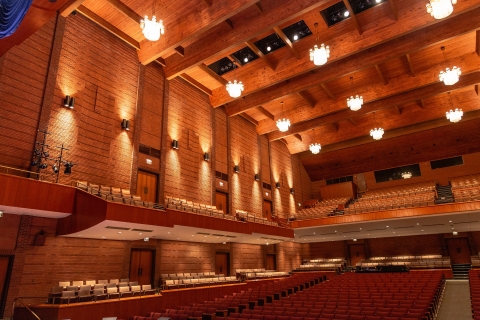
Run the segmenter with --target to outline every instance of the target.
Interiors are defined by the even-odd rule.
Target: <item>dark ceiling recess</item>
[[[320,13],[327,25],[330,27],[336,24],[349,18],[348,11],[344,3],[342,2],[338,2],[332,6],[321,11]]]
[[[312,34],[311,30],[308,27],[303,20],[301,20],[287,27],[282,29],[283,32],[288,38],[291,42],[294,42],[306,37]]]
[[[272,52],[285,46],[286,45],[280,37],[275,33],[272,34],[254,43],[264,55],[266,55]]]
[[[226,57],[223,58],[207,66],[209,67],[209,68],[220,76],[233,70],[238,67],[228,58]]]
[[[244,47],[238,51],[232,54],[232,55],[242,66],[255,60],[259,58],[249,47]]]
[[[359,13],[369,9],[382,3],[385,0],[349,0],[349,2],[351,6],[354,13],[354,14],[358,14]]]

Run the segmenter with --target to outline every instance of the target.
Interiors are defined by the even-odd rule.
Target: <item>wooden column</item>
[[[140,138],[141,132],[140,128],[142,123],[142,118],[144,99],[145,72],[145,66],[139,64],[138,78],[137,89],[137,100],[136,111],[134,120],[133,145],[133,150],[131,164],[131,175],[130,190],[131,194],[135,194],[137,187],[138,161],[138,153],[140,142]],[[132,119],[129,121],[132,122]]]

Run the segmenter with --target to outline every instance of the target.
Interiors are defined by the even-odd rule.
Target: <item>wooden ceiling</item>
[[[449,123],[445,116],[447,110],[459,106],[472,119],[478,118],[480,71],[480,0],[459,0],[451,16],[437,21],[425,10],[426,0],[384,0],[379,5],[355,15],[352,11],[349,18],[331,27],[327,26],[319,12],[335,4],[339,0],[205,0],[201,1],[181,0],[155,0],[155,14],[164,21],[166,31],[157,42],[146,41],[139,27],[139,21],[143,15],[152,16],[153,4],[152,0],[69,0],[59,11],[65,16],[75,9],[111,32],[137,49],[140,63],[146,64],[155,61],[162,64],[167,78],[181,77],[209,95],[213,107],[225,107],[228,116],[240,115],[256,124],[258,134],[267,134],[270,141],[282,139],[292,154],[299,154],[313,180],[326,175],[315,168],[324,167],[342,149],[365,145],[365,153],[375,142],[369,136],[370,128],[381,126],[385,129],[385,139],[397,137],[442,127],[458,125]],[[304,21],[313,34],[286,46],[221,76],[217,75],[206,66],[224,57],[232,59],[231,54],[247,46],[256,51],[253,43],[275,32],[283,38],[282,29],[300,20]],[[330,46],[330,58],[324,66],[316,66],[309,60],[309,49],[322,43]],[[461,68],[462,76],[456,85],[446,86],[438,80],[439,71],[454,65]],[[233,79],[241,80],[246,87],[240,99],[230,98],[224,84]],[[347,108],[346,99],[353,94],[363,95],[364,105],[361,110],[354,112]],[[282,133],[277,130],[275,122],[280,117],[288,117],[293,125],[288,132]],[[323,147],[313,166],[308,146],[315,141]],[[327,152],[331,154],[324,161],[322,155]],[[315,32],[314,23],[318,23],[318,36]]]

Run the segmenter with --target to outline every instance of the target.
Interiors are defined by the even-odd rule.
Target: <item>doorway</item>
[[[228,214],[228,196],[226,193],[220,192],[217,191],[216,194],[215,203],[216,207],[218,210],[222,210],[224,214]]]
[[[267,254],[266,257],[266,265],[265,269],[268,270],[276,270],[276,255],[274,254]]]
[[[447,238],[446,241],[449,255],[451,260],[451,264],[471,264],[470,250],[467,238]]]
[[[8,290],[9,285],[9,281],[12,269],[13,261],[13,257],[9,256],[0,256],[0,319],[3,317]]]
[[[137,281],[141,285],[153,285],[153,280],[154,260],[154,255],[155,251],[147,249],[132,249],[131,254],[130,268],[130,272],[129,277],[130,281]]]
[[[272,214],[272,202],[267,200],[264,200],[263,205],[263,217],[269,219],[270,221]]]
[[[229,253],[225,253],[217,252],[215,256],[215,274],[222,274],[225,276],[230,276],[230,257]]]
[[[140,170],[138,170],[137,181],[137,185],[136,194],[141,197],[142,201],[157,203],[157,195],[158,175],[156,174]]]
[[[348,246],[350,258],[350,266],[356,266],[357,263],[366,258],[365,249],[365,248],[364,244],[350,244]]]

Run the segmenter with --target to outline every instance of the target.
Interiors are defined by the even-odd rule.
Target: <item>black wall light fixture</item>
[[[209,160],[210,162],[210,154],[207,152],[205,152],[204,155],[204,160],[208,162]]]
[[[290,188],[290,193],[293,195],[295,193],[294,188]]]
[[[75,101],[75,98],[68,95],[66,95],[65,99],[64,97],[63,106],[71,109],[75,108],[74,107]]]
[[[260,179],[260,178],[259,174],[255,174],[254,177],[255,181],[259,181]]]
[[[172,143],[172,148],[178,150],[179,148],[179,144],[177,140],[173,140]]]
[[[130,127],[130,123],[129,120],[125,119],[123,119],[121,123],[122,130],[123,129],[127,131],[129,131]]]
[[[280,182],[276,182],[276,188],[279,189],[280,189],[281,186]]]
[[[234,171],[235,173],[239,173],[240,172],[240,168],[237,164],[235,167],[234,165]]]

